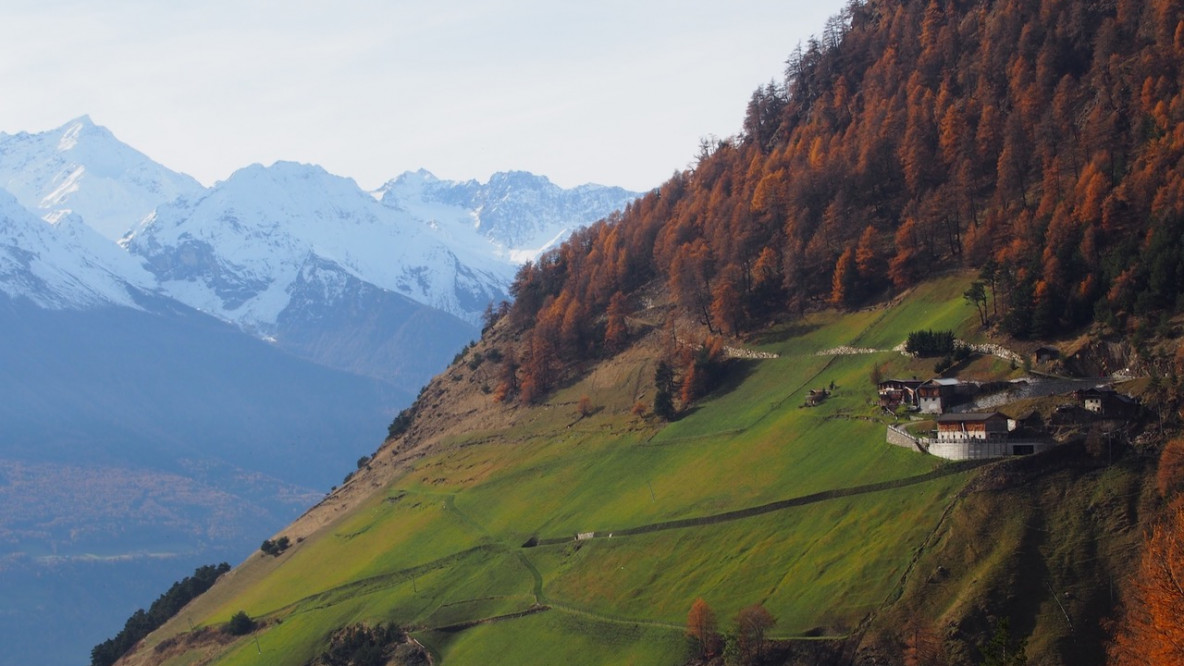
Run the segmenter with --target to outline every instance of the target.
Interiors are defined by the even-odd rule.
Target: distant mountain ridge
[[[576,228],[601,218],[609,211],[620,209],[639,194],[619,188],[589,184],[566,190],[550,182],[546,177],[520,171],[494,173],[485,185],[472,180],[461,182],[440,180],[423,169],[403,174],[381,187],[376,193],[387,206],[408,211],[421,219],[430,220],[443,216],[459,226],[467,225],[482,237],[499,246],[512,261],[533,259],[541,252],[555,246]]]
[[[375,192],[365,192],[351,179],[330,174],[318,166],[283,162],[245,167],[210,188],[157,164],[84,116],[42,133],[0,134],[0,189],[8,188],[22,207],[68,231],[87,248],[86,272],[107,273],[143,292],[160,294],[234,324],[242,330],[317,363],[388,380],[412,393],[440,369],[458,348],[475,336],[482,312],[491,303],[508,298],[508,287],[520,263],[535,258],[577,229],[621,208],[636,195],[620,188],[589,185],[563,190],[544,177],[522,172],[495,173],[487,183],[444,181],[424,170],[404,173]],[[126,254],[104,247],[102,239],[119,240]],[[43,288],[39,303],[54,301]]]
[[[263,336],[279,315],[299,252],[336,263],[356,278],[476,324],[487,302],[502,299],[518,265],[557,245],[573,231],[622,208],[639,193],[590,183],[565,190],[541,176],[521,171],[494,173],[487,182],[441,180],[426,170],[408,171],[368,194],[351,179],[333,175],[316,166],[282,162],[269,166],[250,165],[208,189],[186,174],[171,171],[118,139],[84,115],[54,129],[38,133],[0,134],[0,189],[8,190],[23,207],[50,222],[72,214],[103,236],[148,259],[148,267],[164,284],[163,292]],[[215,257],[201,248],[212,241],[225,244]]]

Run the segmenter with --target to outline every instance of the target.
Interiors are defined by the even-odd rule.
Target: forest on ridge
[[[792,51],[783,82],[771,82],[752,93],[739,135],[703,141],[697,163],[633,203],[624,212],[576,233],[566,244],[519,271],[509,316],[528,333],[516,376],[502,388],[530,402],[547,391],[562,373],[561,359],[588,359],[618,350],[628,336],[624,322],[642,287],[656,280],[666,285],[682,311],[714,333],[736,335],[823,303],[852,308],[952,268],[978,268],[990,289],[994,319],[1002,333],[1018,338],[1046,338],[1096,320],[1138,344],[1168,316],[1184,307],[1184,178],[1183,8],[1173,0],[1070,2],[1055,0],[908,0],[898,3],[852,0],[818,37]]]

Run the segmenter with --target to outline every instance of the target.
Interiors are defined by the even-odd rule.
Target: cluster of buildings
[[[1037,453],[1056,446],[1051,439],[1020,435],[1022,430],[1018,421],[998,412],[950,413],[949,409],[952,405],[963,402],[979,390],[977,384],[956,379],[938,378],[923,381],[914,379],[888,379],[878,384],[880,405],[891,410],[904,406],[924,414],[936,414],[936,427],[932,437],[917,437],[900,428],[890,426],[887,439],[890,443],[911,448],[951,460],[980,459]],[[1097,418],[1114,419],[1129,419],[1138,416],[1139,402],[1108,387],[1096,387],[1074,392],[1078,408]]]
[[[878,386],[881,407],[892,410],[902,405],[914,407],[923,414],[941,414],[961,396],[967,396],[977,391],[977,385],[952,378],[935,378],[930,380],[902,379],[889,379],[881,382]]]

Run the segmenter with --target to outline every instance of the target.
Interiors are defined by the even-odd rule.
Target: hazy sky
[[[288,160],[315,163],[371,189],[404,171],[424,167],[445,179],[486,179],[494,171],[521,169],[543,174],[566,188],[591,181],[641,190],[654,187],[691,162],[701,137],[737,134],[751,91],[772,79],[781,80],[786,58],[798,42],[818,33],[847,0],[717,0],[564,2],[553,0],[347,0],[339,2],[220,0],[185,2],[144,0],[6,0],[0,14],[0,132],[43,131],[85,114],[158,162],[210,184],[249,164]]]

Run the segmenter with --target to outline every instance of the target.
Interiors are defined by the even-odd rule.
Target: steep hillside
[[[686,661],[685,622],[693,601],[702,596],[716,609],[723,628],[741,608],[759,602],[778,620],[769,636],[790,641],[780,646],[782,655],[855,654],[863,637],[877,655],[905,640],[896,619],[906,604],[927,603],[923,582],[941,563],[952,591],[964,585],[974,602],[939,606],[956,629],[947,637],[952,654],[974,654],[990,635],[983,608],[1001,612],[971,585],[972,578],[993,595],[1015,568],[1010,542],[987,521],[961,522],[990,508],[1001,488],[1015,488],[1015,464],[952,464],[884,443],[885,414],[874,406],[875,388],[868,380],[874,366],[925,374],[932,364],[890,350],[914,327],[954,327],[975,339],[974,309],[959,297],[969,278],[958,276],[925,286],[892,305],[847,315],[820,313],[763,336],[747,353],[728,362],[725,383],[676,422],[665,424],[635,405],[652,405],[656,364],[668,332],[654,326],[673,306],[659,302],[628,320],[636,340],[627,350],[532,406],[505,407],[490,396],[508,361],[498,352],[513,346],[513,330],[505,319],[422,392],[411,429],[386,443],[354,478],[281,533],[296,545],[277,557],[255,554],[157,634],[124,664],[247,663],[257,657],[255,639],[271,663],[304,664],[325,648],[332,632],[355,623],[396,622],[444,664],[487,663],[489,653],[517,663],[682,663]],[[1061,567],[1039,550],[1023,552],[1055,573],[1052,584],[1077,591],[1127,561],[1135,514],[1116,533],[1090,534],[1107,556],[1085,567]],[[1087,491],[1105,502],[1117,501],[1141,477],[1138,468],[1107,471],[1069,447],[1061,458],[1041,458],[1050,469],[1083,465],[1115,480]],[[217,627],[240,609],[264,624],[251,638],[211,643],[216,634],[191,633],[190,624]],[[967,543],[967,530],[982,529],[999,554],[979,560],[955,560],[946,553]],[[1056,648],[1033,640],[1029,654],[1045,663],[1100,663]],[[1046,597],[1012,599],[1015,615],[1050,620]],[[803,408],[812,389],[830,387],[832,396],[818,407]],[[1095,631],[1102,611],[1094,607],[1074,619]],[[1003,376],[1011,372],[1007,363],[983,358],[983,367]],[[1024,530],[1036,507],[1003,522]],[[834,351],[839,346],[865,349],[860,355]],[[1040,488],[1044,474],[1024,477]]]

